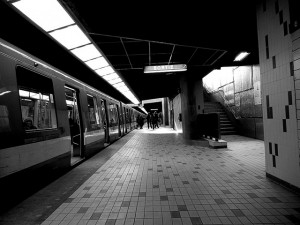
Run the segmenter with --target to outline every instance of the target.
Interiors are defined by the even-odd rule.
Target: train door
[[[106,107],[106,103],[104,99],[100,99],[100,113],[102,120],[103,127],[105,132],[105,143],[109,143],[108,125],[108,124],[107,120],[108,122]]]
[[[82,127],[80,110],[79,97],[79,92],[76,90],[72,88],[65,86],[66,103],[67,105],[69,124],[70,128],[71,142],[72,149],[71,156],[71,164],[75,164],[76,162],[80,161],[83,156],[82,135]]]
[[[127,133],[128,132],[127,127],[127,122],[126,109],[127,108],[123,107],[123,113],[124,127],[124,132]]]
[[[120,109],[118,105],[116,105],[117,112],[118,118],[118,123],[119,137],[123,136],[122,135],[121,133],[121,129],[122,123],[121,125],[122,122]]]
[[[123,110],[122,103],[120,103],[119,111],[119,115],[120,119],[119,120],[120,122],[121,136],[125,135],[124,134],[124,125]]]

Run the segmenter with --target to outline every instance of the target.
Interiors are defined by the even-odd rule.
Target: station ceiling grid
[[[256,16],[256,1],[251,0],[239,1],[241,0],[221,1],[217,0],[205,1],[200,4],[185,2],[185,4],[172,4],[153,1],[149,4],[137,4],[133,2],[123,2],[119,3],[111,2],[101,3],[97,1],[65,0],[58,0],[83,26],[90,38],[97,46],[105,56],[113,67],[121,76],[140,101],[144,100],[165,97],[172,97],[176,95],[179,85],[179,76],[184,73],[144,74],[143,67],[151,65],[187,64],[188,71],[187,75],[203,77],[211,71],[224,66],[230,66],[258,64],[258,54]],[[3,32],[0,37],[23,49],[65,72],[126,103],[131,103],[117,91],[99,77],[94,74],[83,64],[78,63],[73,55],[68,53],[50,39],[46,37],[14,11],[8,5],[10,1],[1,1],[0,18],[3,22],[9,18],[15,18],[2,25]],[[234,57],[241,51],[247,51],[251,53],[244,62],[233,62]],[[18,38],[22,35],[22,39]]]

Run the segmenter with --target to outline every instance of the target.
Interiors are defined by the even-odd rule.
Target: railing
[[[221,99],[222,99],[223,105],[227,110],[227,111],[231,112],[235,119],[237,119],[240,117],[238,116],[237,116],[235,111],[231,108],[227,102],[227,101],[224,97],[224,96],[219,92],[223,90],[219,90],[214,92],[215,94],[216,92]],[[211,95],[207,90],[205,86],[204,85],[203,91],[205,96],[206,94],[207,98],[211,98],[211,96],[209,95]]]

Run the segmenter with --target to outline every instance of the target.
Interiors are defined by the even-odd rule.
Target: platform
[[[0,216],[0,224],[11,225],[34,225],[38,224],[47,225],[79,224],[98,225],[139,225],[166,225],[231,224],[300,224],[300,196],[266,178],[265,170],[264,141],[257,140],[236,135],[221,136],[227,143],[227,148],[216,149],[184,143],[181,135],[169,128],[162,128],[153,130],[143,129],[135,130],[121,139],[117,141],[38,192],[33,195],[6,213]]]

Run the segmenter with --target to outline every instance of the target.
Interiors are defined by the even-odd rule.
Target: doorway
[[[72,88],[65,86],[66,103],[68,112],[68,117],[70,129],[71,143],[71,165],[73,165],[82,160],[83,156],[82,147],[82,127],[80,111],[80,107],[78,99],[79,99],[79,92],[76,90]]]

